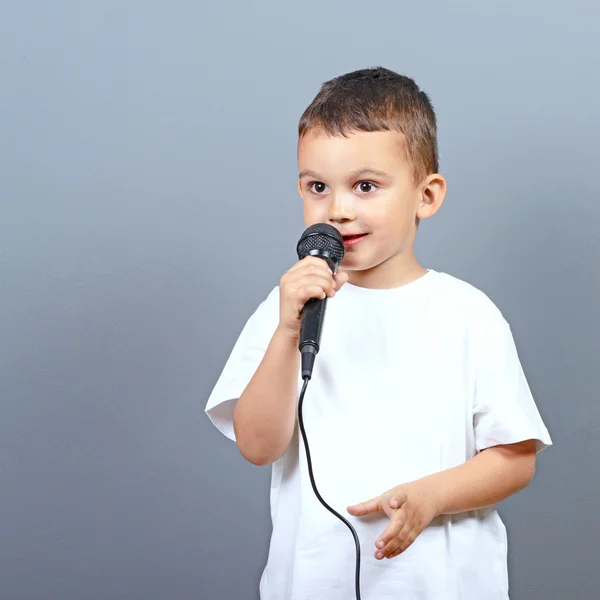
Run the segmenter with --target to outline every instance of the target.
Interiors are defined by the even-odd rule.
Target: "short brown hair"
[[[347,73],[324,83],[316,96],[300,118],[298,129],[299,139],[310,130],[321,130],[330,135],[346,135],[354,131],[386,131],[395,130],[404,134],[409,158],[413,166],[415,182],[419,182],[429,174],[438,172],[437,124],[434,110],[428,95],[419,89],[414,80],[382,67],[377,67]]]

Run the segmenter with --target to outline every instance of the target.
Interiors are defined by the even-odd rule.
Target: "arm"
[[[534,476],[536,461],[536,440],[528,440],[519,443],[488,448],[461,465],[426,477],[410,484],[422,488],[425,494],[433,499],[436,515],[458,513],[494,505],[526,487]]]
[[[295,425],[295,415],[300,355],[297,345],[297,340],[279,328],[275,332],[260,364],[256,372],[236,403],[233,416],[233,423],[238,447],[242,455],[251,463],[261,466],[271,463],[281,456],[291,441]]]
[[[294,432],[300,355],[298,348],[302,311],[306,302],[311,298],[325,299],[334,295],[348,279],[347,273],[338,272],[335,276],[323,259],[312,256],[307,256],[294,265],[280,280],[280,317],[279,324],[256,372],[237,401],[234,409],[233,424],[239,450],[248,461],[261,466],[274,462],[283,454],[290,442]]]
[[[535,473],[536,453],[536,440],[528,440],[519,443],[488,448],[461,465],[393,488],[380,496],[347,508],[352,516],[362,516],[375,512],[384,512],[390,519],[389,525],[376,542],[376,559],[393,558],[408,548],[437,515],[464,512],[494,505],[527,486]]]

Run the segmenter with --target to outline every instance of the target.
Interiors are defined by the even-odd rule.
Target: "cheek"
[[[365,215],[365,220],[371,225],[383,231],[392,231],[405,228],[411,224],[414,218],[413,213],[407,203],[395,202],[390,202],[374,208]]]
[[[328,210],[325,202],[321,202],[307,201],[303,199],[303,213],[305,222],[309,225],[316,223],[325,222],[328,220]]]

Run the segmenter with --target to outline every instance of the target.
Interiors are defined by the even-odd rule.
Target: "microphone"
[[[343,237],[336,228],[326,223],[317,223],[307,228],[302,235],[297,245],[297,253],[300,261],[307,256],[316,256],[324,260],[335,274],[344,257],[345,253]],[[301,324],[299,342],[299,349],[301,353],[301,364],[302,378],[306,380],[311,378],[316,355],[319,351],[323,322],[325,314],[327,298],[323,299],[312,298],[306,302],[301,314]]]

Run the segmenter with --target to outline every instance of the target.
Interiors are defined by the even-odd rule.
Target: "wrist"
[[[279,350],[281,352],[287,355],[291,353],[297,353],[299,357],[299,333],[295,333],[284,327],[278,326],[273,336],[272,340]]]
[[[440,485],[436,481],[435,474],[413,482],[410,485],[415,487],[418,494],[428,506],[430,514],[432,514],[432,519],[444,513],[443,498],[443,492]]]
[[[280,324],[276,329],[273,337],[276,338],[285,344],[291,345],[298,346],[299,342],[299,331],[294,331]]]

